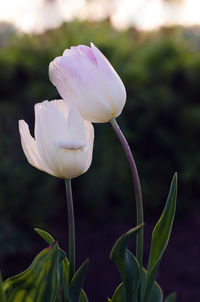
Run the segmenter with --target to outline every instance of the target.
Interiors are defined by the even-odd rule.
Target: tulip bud
[[[22,147],[29,163],[35,167],[57,177],[71,179],[80,175],[87,171],[91,164],[93,147],[94,134],[94,130],[91,123],[83,120],[78,111],[71,103],[70,106],[62,100],[55,100],[50,102],[46,101],[35,104],[35,140],[31,135],[27,123],[23,120],[19,120],[19,130],[21,138]]]
[[[107,122],[116,117],[120,114],[124,106],[126,99],[126,91],[123,83],[114,69],[107,59],[92,42],[90,47],[82,45],[65,50],[62,56],[56,58],[50,63],[49,70],[50,81],[55,85],[59,93],[64,100],[69,100],[75,104],[83,118],[91,122]]]

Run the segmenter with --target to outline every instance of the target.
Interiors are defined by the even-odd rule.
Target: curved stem
[[[127,158],[129,163],[132,175],[135,193],[136,204],[137,220],[137,225],[138,225],[142,224],[144,219],[143,214],[143,207],[142,194],[140,182],[138,173],[134,158],[133,157],[132,153],[127,141],[120,128],[116,120],[117,119],[112,119],[110,122],[118,137],[120,141]],[[140,267],[142,267],[143,261],[143,228],[138,232],[137,237],[136,252],[136,256],[140,265]]]
[[[71,184],[71,180],[69,179],[65,179],[65,184],[67,201],[68,213],[68,218],[69,236],[69,283],[70,283],[74,275],[75,271],[75,225],[74,218],[73,201]]]

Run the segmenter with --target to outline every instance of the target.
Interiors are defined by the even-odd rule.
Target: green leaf
[[[6,302],[6,301],[3,289],[2,278],[2,277],[0,273],[0,302]]]
[[[43,240],[44,238],[44,240],[48,245],[52,245],[55,241],[53,237],[48,233],[45,231],[38,228],[34,228],[34,229]]]
[[[157,282],[155,281],[154,281],[152,289],[150,293],[150,296],[148,301],[151,302],[162,302],[163,300],[163,293],[161,288]]]
[[[86,294],[84,290],[82,288],[80,298],[80,302],[88,302],[88,299]]]
[[[68,302],[69,288],[69,262],[67,258],[65,256],[63,260],[60,264],[61,286],[61,288],[60,289],[62,298],[62,302]],[[46,231],[36,228],[34,230],[49,244],[53,244],[51,243],[55,242],[54,238],[48,233]],[[80,293],[79,294],[80,298],[80,302],[88,302],[88,299],[86,294],[83,289],[82,289]],[[62,249],[59,248],[60,253],[62,254],[64,253]],[[75,285],[72,285],[71,288],[71,294],[72,296],[73,286]],[[79,275],[79,279],[81,277],[80,273]],[[78,282],[78,281],[79,280],[75,281]]]
[[[111,302],[113,301],[109,298],[107,298],[107,302]]]
[[[118,287],[116,289],[114,293],[112,298],[112,302],[122,302],[123,292],[123,283],[120,283]]]
[[[127,249],[125,254],[124,269],[124,279],[123,277],[124,291],[125,301],[130,301],[137,302],[137,290],[139,285],[140,277],[140,267],[138,262],[135,256],[128,250]]]
[[[136,258],[127,248],[132,238],[143,226],[143,224],[132,229],[118,239],[116,243],[115,243],[110,255],[111,260],[115,262],[118,267],[123,283],[123,295],[122,300],[126,302],[136,302],[137,300],[137,289],[139,284],[140,278],[140,268],[138,262]]]
[[[163,294],[162,290],[159,285],[156,281],[154,281],[151,292],[150,293],[148,298],[148,302],[162,302],[163,300]],[[143,267],[141,277],[141,302],[144,296],[145,289],[147,280],[147,272]]]
[[[165,302],[176,302],[176,293],[173,293],[169,295],[165,300]]]
[[[65,257],[61,263],[60,264],[60,274],[61,278],[60,283],[60,289],[62,298],[62,302],[68,302],[67,296],[68,298],[68,289],[69,273],[69,263],[67,258]],[[61,250],[60,251],[61,253]]]
[[[131,229],[126,233],[119,238],[115,243],[111,251],[110,255],[110,259],[115,262],[116,261],[122,257],[120,256],[123,256],[130,242],[134,235],[136,235],[139,230],[144,226],[144,224],[140,224],[142,225],[136,226],[136,227]]]
[[[177,174],[175,174],[172,180],[168,197],[164,210],[160,218],[153,231],[152,238],[150,254],[148,267],[147,274],[147,280],[144,298],[143,302],[149,301],[148,298],[152,288],[161,259],[167,246],[169,240],[174,219],[176,208],[177,185]]]
[[[70,284],[69,289],[69,302],[79,302],[81,291],[85,277],[87,270],[89,261],[87,259],[81,266],[75,274]]]
[[[47,248],[38,254],[34,260],[29,268],[22,273],[8,279],[3,283],[3,289],[6,298],[6,302],[54,302],[59,294],[59,288],[60,278],[59,267],[60,263],[63,259],[59,251],[58,245],[56,242],[54,245]]]
[[[63,260],[60,264],[61,288],[60,290],[61,292],[63,302],[67,302],[68,291],[69,281],[69,262],[65,255],[64,251],[59,247],[59,251],[61,255],[64,255]],[[50,234],[45,231],[38,228],[33,229],[35,230],[42,239],[48,244],[52,244],[56,241],[55,240]]]

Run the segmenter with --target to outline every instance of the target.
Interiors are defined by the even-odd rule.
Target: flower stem
[[[120,141],[127,158],[129,163],[132,175],[135,193],[136,204],[137,220],[137,225],[138,225],[142,224],[144,219],[143,216],[143,207],[142,194],[140,182],[138,173],[134,158],[127,141],[120,128],[116,120],[117,119],[112,119],[110,122],[118,137]],[[138,232],[136,242],[136,256],[140,265],[141,269],[142,268],[143,262],[143,228]]]
[[[75,227],[74,216],[73,201],[71,184],[71,180],[69,179],[65,179],[65,184],[67,201],[68,213],[68,219],[69,237],[69,283],[70,283],[74,275],[75,271]]]

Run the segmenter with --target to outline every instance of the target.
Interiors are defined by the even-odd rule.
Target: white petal
[[[58,91],[64,100],[69,100],[75,104],[80,112],[84,119],[94,122],[106,122],[110,120],[115,113],[115,109],[113,100],[111,99],[104,81],[99,73],[96,65],[84,54],[79,57],[81,58],[76,59],[70,56],[65,56],[56,58],[49,66],[49,74],[51,82],[55,85]]]
[[[67,127],[68,135],[68,139],[74,139],[74,137],[81,142],[87,143],[86,133],[84,123],[84,121],[79,112],[73,104],[69,103],[68,110]]]
[[[72,178],[78,176],[83,173],[89,168],[88,157],[91,152],[89,148],[88,140],[84,122],[76,108],[72,106],[68,107],[67,112],[68,110],[67,120],[62,110],[66,108],[62,100],[58,100],[50,102],[46,101],[35,105],[35,114],[36,118],[35,125],[35,135],[39,153],[47,164],[54,172],[57,177],[66,178]]]
[[[74,140],[62,141],[56,141],[56,145],[60,148],[72,150],[77,150],[82,149],[88,146],[87,145],[85,142],[79,140],[73,139]]]
[[[59,158],[58,151],[57,153],[58,148],[56,145],[56,140],[67,140],[67,132],[66,121],[65,117],[58,109],[53,103],[46,101],[35,105],[35,136],[38,147],[39,153],[44,160],[47,164],[56,174],[56,176],[61,177],[59,173],[61,162]]]
[[[56,175],[54,173],[42,159],[38,151],[37,146],[35,139],[31,136],[30,131],[28,125],[24,120],[20,120],[19,123],[19,129],[21,140],[22,147],[25,154],[29,163],[33,166],[48,173],[52,175]]]
[[[105,86],[107,90],[114,105],[113,105],[115,109],[115,113],[113,117],[117,117],[121,112],[125,104],[126,98],[126,91],[123,83],[119,76],[113,67],[108,60],[101,52],[92,42],[91,44],[91,49],[97,61],[98,65],[98,70],[105,84]]]
[[[83,172],[87,171],[91,164],[92,160],[93,151],[94,135],[94,128],[92,124],[93,123],[87,122],[89,121],[84,121],[86,132],[88,143],[88,151],[87,149],[88,153],[87,160],[85,163],[85,171]]]
[[[69,107],[67,103],[68,102],[65,102],[61,99],[57,99],[59,100],[53,100],[49,102],[52,103],[55,107],[56,105],[56,107],[65,118],[66,122],[68,118],[68,110],[69,112],[68,107]]]

